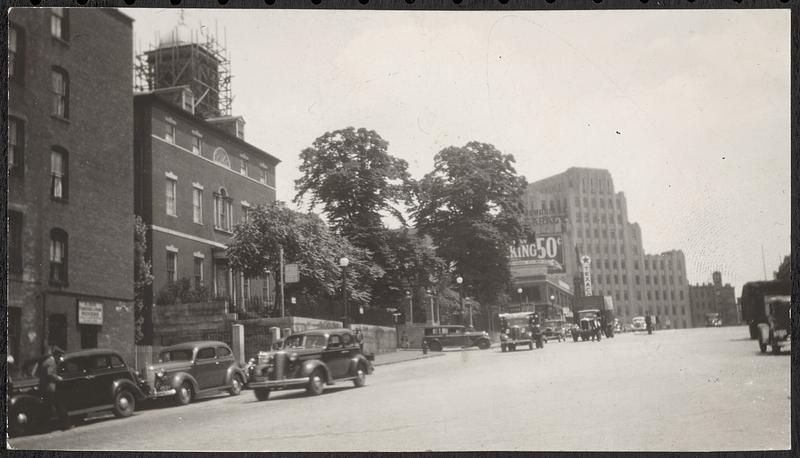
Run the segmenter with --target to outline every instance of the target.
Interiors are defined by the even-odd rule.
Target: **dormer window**
[[[214,151],[213,158],[214,162],[216,162],[222,165],[227,168],[231,169],[230,161],[229,157],[226,151],[223,148],[219,147]]]
[[[193,92],[187,88],[182,91],[181,101],[181,105],[183,109],[193,114],[194,114],[195,101]]]
[[[244,139],[244,127],[245,123],[243,119],[242,120],[241,118],[236,120],[235,127],[235,134],[237,138]]]

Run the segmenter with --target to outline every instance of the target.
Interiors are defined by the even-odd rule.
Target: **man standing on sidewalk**
[[[65,352],[56,345],[51,347],[50,354],[41,363],[38,370],[39,386],[39,390],[45,405],[49,412],[55,409],[59,422],[60,429],[68,429],[71,427],[68,416],[63,397],[58,391],[57,386],[57,382],[64,380],[57,373],[57,367],[60,360]]]

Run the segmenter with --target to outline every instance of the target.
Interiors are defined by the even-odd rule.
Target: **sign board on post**
[[[78,324],[93,325],[103,325],[103,303],[99,302],[78,301]]]
[[[298,264],[294,263],[286,264],[284,268],[285,276],[285,283],[295,283],[299,282],[299,271]]]
[[[565,269],[563,257],[563,247],[562,234],[543,234],[532,241],[523,240],[513,245],[509,245],[509,264],[513,266],[532,265],[546,266],[549,273],[564,273]]]

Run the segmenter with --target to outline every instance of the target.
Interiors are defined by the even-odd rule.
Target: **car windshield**
[[[289,337],[284,341],[283,347],[284,349],[295,348],[324,348],[326,340],[324,335],[314,334],[307,335],[297,334]]]
[[[159,354],[159,361],[161,362],[192,361],[192,353],[193,353],[191,349],[183,349],[179,350],[163,351]]]

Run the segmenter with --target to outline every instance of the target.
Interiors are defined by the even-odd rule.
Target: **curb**
[[[386,362],[378,363],[373,362],[373,366],[382,366],[386,365],[397,364],[407,362],[423,359],[435,357],[440,356],[444,356],[445,354],[443,351],[438,353],[430,353],[426,355],[420,355],[410,359],[406,359],[395,361],[390,361]]]

